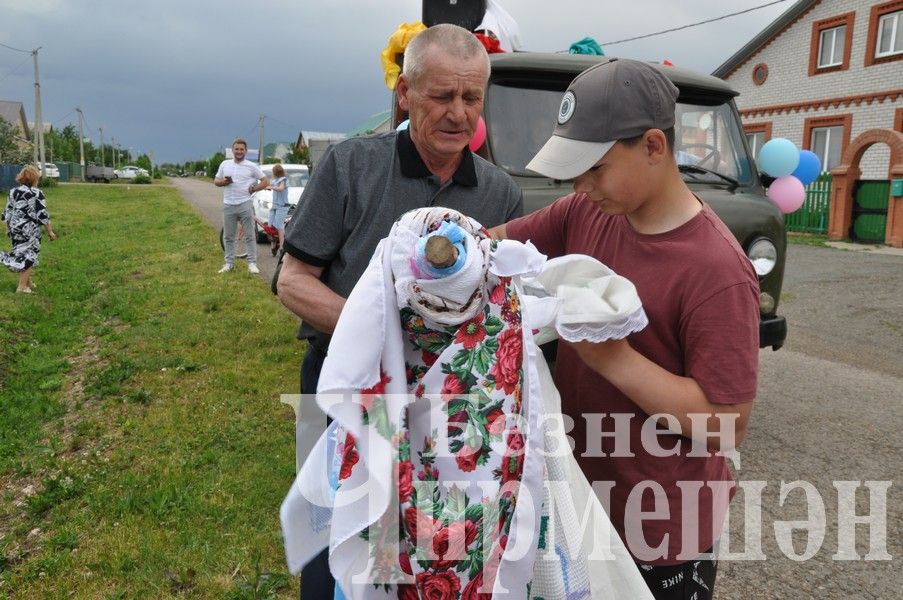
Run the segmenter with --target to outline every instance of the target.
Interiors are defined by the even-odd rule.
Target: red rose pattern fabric
[[[438,431],[421,431],[415,423],[405,423],[402,431],[380,430],[379,417],[386,377],[362,398],[362,418],[391,440],[397,454],[395,471],[401,521],[399,570],[410,576],[405,584],[373,586],[375,597],[385,592],[403,599],[447,600],[488,598],[514,513],[516,485],[523,469],[525,441],[517,425],[520,414],[524,379],[520,301],[510,278],[494,278],[485,308],[473,318],[458,326],[446,326],[430,323],[409,308],[401,309],[401,322],[405,335],[405,359],[408,391],[420,398],[424,395],[423,377],[437,369],[442,375],[433,400],[441,403],[451,460],[443,460],[437,455]],[[360,462],[349,434],[338,449],[341,454],[340,484]],[[441,481],[495,482],[496,495],[484,496],[486,483],[463,490],[441,485]],[[360,537],[374,535],[375,527]]]

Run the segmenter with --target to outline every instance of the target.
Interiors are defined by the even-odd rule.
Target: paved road
[[[788,342],[781,351],[762,350],[760,356],[759,393],[747,438],[740,451],[741,463],[736,472],[739,481],[763,482],[761,528],[743,516],[743,496],[739,493],[732,506],[731,545],[742,551],[744,526],[761,532],[764,561],[723,561],[719,569],[718,598],[901,598],[903,583],[901,560],[903,556],[903,504],[899,488],[891,487],[887,494],[887,552],[894,557],[891,561],[843,561],[831,559],[838,549],[838,493],[833,481],[891,481],[899,487],[903,464],[903,284],[903,257],[790,245],[780,312],[789,319]],[[800,562],[789,559],[777,544],[775,522],[805,521],[818,504],[804,501],[801,489],[789,493],[782,507],[780,499],[780,484],[803,480],[812,484],[824,502],[827,520],[823,544],[813,558]],[[868,552],[869,527],[856,526],[856,547],[861,557]],[[857,514],[869,514],[869,498],[863,485],[856,501]],[[794,535],[796,552],[803,553],[806,541],[805,532]]]
[[[731,508],[729,550],[736,554],[755,549],[757,544],[745,545],[743,536],[760,537],[763,560],[721,560],[716,595],[717,599],[900,598],[903,593],[903,505],[899,488],[903,462],[903,306],[903,257],[790,245],[780,312],[788,318],[790,331],[786,346],[780,351],[763,350],[760,354],[759,395],[735,476],[746,486],[765,485],[756,509],[744,514],[745,492],[738,493]],[[856,514],[887,514],[886,528],[878,527],[871,537],[879,549],[886,530],[886,549],[894,560],[836,560],[831,557],[838,551],[839,493],[833,482],[893,482],[882,506],[883,492],[877,489],[871,506],[863,483],[856,498]],[[806,548],[806,531],[793,534],[793,548],[781,548],[775,528],[785,521],[804,521],[820,507],[816,500],[806,502],[803,490],[790,491],[782,503],[780,496],[781,482],[808,482],[824,504],[823,543],[813,545],[814,556],[800,562],[787,557],[793,551],[802,555]],[[219,230],[221,192],[205,181],[189,178],[172,180],[178,189]],[[855,547],[861,558],[869,552],[869,526],[857,525]],[[266,272],[272,269],[261,252],[261,268]]]

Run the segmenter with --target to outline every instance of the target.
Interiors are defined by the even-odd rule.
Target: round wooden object
[[[426,258],[431,265],[436,268],[446,268],[451,266],[456,263],[458,252],[452,242],[445,236],[436,235],[428,239],[426,243]]]

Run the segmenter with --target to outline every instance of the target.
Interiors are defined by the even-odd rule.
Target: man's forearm
[[[291,311],[300,317],[304,322],[325,333],[332,333],[335,329],[337,322],[345,303],[345,299],[332,291],[315,276],[305,273],[292,273],[287,275],[283,270],[280,276],[277,286],[278,295],[281,302]]]

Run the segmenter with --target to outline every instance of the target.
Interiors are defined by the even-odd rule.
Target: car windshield
[[[679,102],[676,110],[675,131],[675,154],[678,164],[690,166],[682,170],[687,181],[725,182],[725,177],[743,183],[751,183],[752,171],[738,117],[728,102],[708,105]],[[552,134],[562,95],[561,91],[491,84],[487,93],[486,113],[489,130],[490,148],[494,161],[512,175],[527,176],[535,174],[526,170],[526,165]]]
[[[288,187],[305,187],[309,178],[308,172],[299,170],[288,170],[286,173]]]
[[[286,169],[285,172],[288,187],[305,187],[309,179],[309,171],[298,169]],[[271,169],[264,169],[264,173],[271,181],[275,179],[275,177]]]

